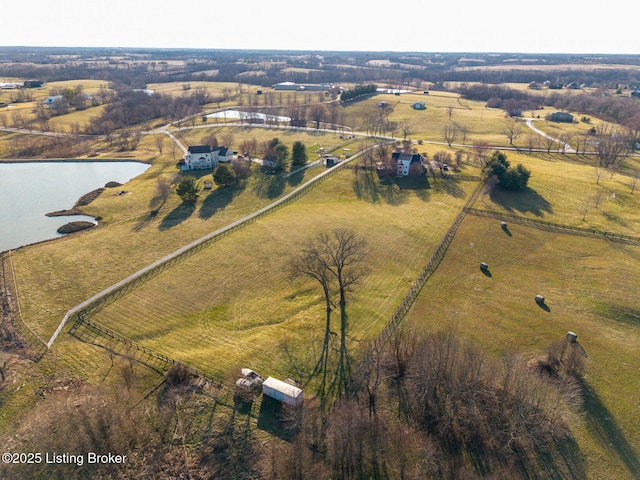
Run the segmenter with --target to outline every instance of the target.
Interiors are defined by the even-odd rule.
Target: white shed
[[[294,406],[300,405],[303,400],[303,393],[302,389],[290,384],[272,377],[268,377],[262,384],[263,394],[281,402]]]

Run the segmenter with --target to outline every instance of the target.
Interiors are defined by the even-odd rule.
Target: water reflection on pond
[[[0,251],[4,251],[40,241],[61,236],[56,231],[59,227],[72,221],[94,219],[84,216],[46,217],[48,213],[72,208],[80,197],[113,181],[123,184],[144,172],[150,165],[139,162],[69,162],[0,163]]]

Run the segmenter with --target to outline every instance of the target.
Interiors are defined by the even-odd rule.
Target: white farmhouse
[[[232,151],[226,147],[221,146],[213,149],[212,154],[214,161],[226,163],[232,162],[233,158],[233,151]],[[217,167],[217,162],[216,165]]]
[[[416,153],[414,154],[410,153],[392,152],[392,159],[397,161],[397,176],[408,176],[410,172],[411,165],[415,163],[421,166],[423,165],[423,159],[421,155]]]
[[[217,162],[214,163],[212,152],[209,145],[204,145],[200,146],[188,146],[188,152],[184,155],[183,160],[182,170],[195,170],[212,169],[217,166]]]
[[[219,162],[228,163],[233,159],[233,152],[225,147],[217,147],[212,150],[209,145],[202,145],[198,146],[189,146],[188,151],[183,158],[182,170],[197,170],[214,169],[218,166]]]

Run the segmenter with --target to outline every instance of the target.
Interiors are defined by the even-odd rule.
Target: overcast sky
[[[76,46],[237,49],[400,51],[445,52],[595,53],[640,53],[640,43],[637,36],[640,7],[635,1],[615,3],[557,0],[454,0],[430,2],[423,0],[360,2],[353,0],[323,0],[319,1],[289,0],[176,0],[168,2],[160,0],[106,0],[94,3],[83,0],[3,0],[0,10],[0,46]]]

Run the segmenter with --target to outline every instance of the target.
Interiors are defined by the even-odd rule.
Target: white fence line
[[[57,337],[71,317],[101,299],[140,278],[162,265],[217,237],[226,233],[244,224],[254,220],[285,203],[335,171],[342,168],[346,164],[362,155],[367,150],[375,147],[375,145],[363,150],[318,175],[286,195],[266,206],[248,215],[206,235],[160,259],[105,289],[74,307],[67,312],[50,339],[45,345],[50,349]]]

